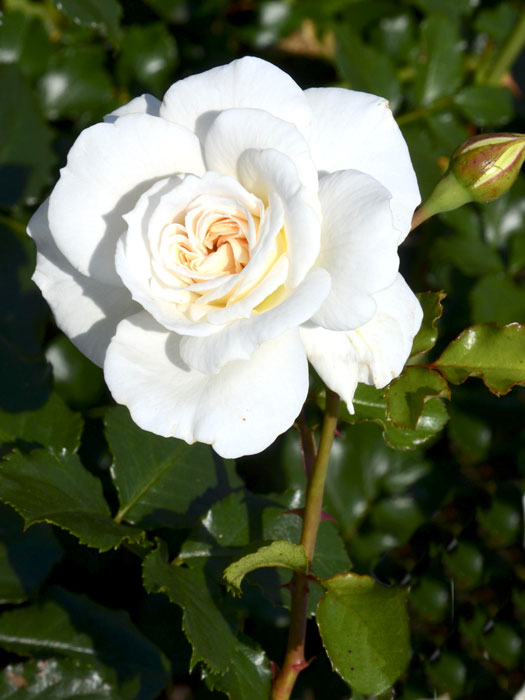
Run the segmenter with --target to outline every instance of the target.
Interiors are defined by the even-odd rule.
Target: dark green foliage
[[[31,279],[35,248],[23,231],[36,205],[47,196],[78,132],[139,93],[150,92],[160,98],[174,80],[247,54],[261,55],[288,71],[301,86],[340,85],[387,96],[407,140],[423,196],[432,190],[456,145],[478,130],[525,132],[525,102],[516,87],[525,85],[523,54],[508,75],[496,75],[497,58],[524,9],[518,0],[353,0],[270,2],[159,0],[5,0],[0,27],[0,644],[2,655],[0,697],[12,700],[156,700],[187,695],[193,699],[265,700],[269,697],[273,663],[283,662],[289,618],[291,570],[278,563],[297,569],[305,481],[297,432],[293,428],[264,454],[231,462],[218,459],[208,447],[167,440],[138,429],[125,408],[112,406],[100,370],[89,363],[54,326],[46,305]],[[311,571],[307,655],[312,664],[300,676],[293,699],[359,700],[394,683],[398,700],[419,700],[447,693],[458,700],[512,700],[524,683],[525,604],[522,495],[525,483],[523,408],[524,327],[504,324],[525,323],[525,176],[521,175],[510,192],[487,206],[470,205],[432,219],[411,234],[400,251],[402,272],[419,295],[425,314],[406,372],[384,390],[359,385],[352,414],[342,406],[325,493],[323,520]],[[222,575],[227,565],[244,562],[234,582],[244,575],[241,598],[230,595]],[[314,383],[306,420],[317,430],[325,397]],[[411,655],[408,651],[404,598],[408,601]],[[385,673],[369,670],[380,658]]]

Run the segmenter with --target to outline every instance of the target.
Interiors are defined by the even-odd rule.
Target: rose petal
[[[133,99],[129,102],[114,110],[110,113],[104,116],[103,121],[109,123],[113,123],[120,117],[129,114],[148,114],[152,116],[159,116],[161,101],[151,95],[146,93]]]
[[[304,91],[314,115],[309,142],[313,159],[319,171],[332,172],[349,169],[359,170],[374,177],[392,193],[391,207],[395,227],[399,234],[399,243],[405,238],[410,229],[413,212],[421,200],[415,175],[406,143],[396,123],[385,99],[364,93],[338,88],[314,88]]]
[[[207,373],[217,373],[225,364],[237,359],[248,359],[263,343],[280,335],[289,329],[299,325],[310,318],[313,312],[328,293],[330,286],[330,278],[327,272],[319,268],[314,268],[302,283],[293,290],[283,290],[286,298],[271,309],[247,319],[236,321],[223,327],[215,334],[205,337],[183,337],[180,346],[181,357],[191,368]]]
[[[313,198],[316,194],[318,186],[317,170],[311,157],[307,142],[294,125],[280,119],[263,110],[242,108],[244,109],[229,109],[218,114],[209,129],[204,142],[204,157],[207,168],[239,178],[239,159],[247,149],[273,149],[287,156],[295,165],[300,181]]]
[[[328,329],[341,331],[360,327],[372,317],[375,311],[375,303],[371,294],[389,286],[396,277],[399,264],[397,252],[397,236],[392,224],[392,219],[389,207],[390,193],[374,179],[362,173],[349,170],[325,176],[320,181],[320,196],[323,212],[321,247],[318,264],[329,271],[332,279],[332,285],[330,294],[312,320],[314,324]]]
[[[352,399],[358,382],[363,382],[381,388],[400,374],[410,353],[413,339],[421,323],[422,317],[422,307],[400,274],[393,283],[389,288],[374,295],[377,311],[373,318],[359,329],[347,333],[330,331],[323,329],[301,329],[301,337],[305,346],[309,360],[328,387],[339,394],[346,402],[352,412]]]
[[[49,224],[58,247],[75,268],[87,276],[107,283],[121,284],[114,265],[115,244],[126,227],[122,215],[133,208],[140,195],[158,179],[177,172],[192,172],[201,175],[204,171],[199,142],[191,132],[159,118],[144,114],[129,114],[119,118],[112,124],[98,124],[83,131],[69,152],[67,166],[61,170],[61,176],[50,197],[49,210]]]
[[[307,135],[311,117],[309,107],[303,91],[290,76],[272,64],[255,57],[246,57],[230,63],[181,80],[172,85],[165,95],[161,108],[161,116],[192,130],[203,140],[211,122],[220,111],[237,107],[246,107],[264,110],[283,120],[293,123],[301,131]]]
[[[147,314],[143,312],[121,322],[107,353],[104,369],[107,383],[116,401],[127,405],[135,422],[142,428],[167,437],[174,436],[191,443],[198,441],[211,444],[220,456],[233,458],[262,451],[274,441],[276,437],[290,427],[300,410],[308,389],[308,375],[306,357],[296,329],[262,345],[247,362],[242,360],[230,363],[217,375],[206,375],[187,368],[179,353],[180,337],[163,329]]]
[[[132,294],[133,298],[152,314],[156,320],[166,328],[179,333],[195,335],[208,335],[218,330],[206,316],[219,314],[225,310],[225,316],[211,321],[215,324],[250,314],[254,306],[263,300],[255,298],[244,303],[236,311],[234,303],[223,310],[207,303],[226,295],[250,271],[252,263],[256,263],[258,258],[256,253],[253,260],[239,273],[202,281],[180,289],[179,295],[173,288],[172,301],[151,286],[153,271],[151,260],[152,250],[159,231],[177,213],[200,194],[219,195],[256,207],[257,199],[232,178],[208,171],[202,178],[187,176],[183,181],[172,178],[159,181],[141,196],[134,209],[125,216],[129,229],[118,241],[115,262],[120,277]],[[179,304],[192,304],[201,311],[202,321],[186,314]],[[272,287],[259,291],[266,297],[283,281],[280,276]],[[268,232],[269,244],[272,245],[279,228],[272,224],[272,230]],[[263,253],[265,249],[264,241],[260,241]],[[203,295],[199,300],[196,291]],[[263,265],[260,275],[266,270]],[[263,229],[260,237],[265,238]]]
[[[128,291],[123,287],[118,288],[95,281],[80,274],[66,259],[60,252],[54,243],[50,233],[47,219],[48,201],[47,199],[35,213],[29,222],[28,231],[38,245],[37,263],[33,278],[52,309],[57,324],[82,353],[98,365],[102,367],[106,350],[119,322],[124,318],[137,312],[138,308]]]
[[[284,209],[284,228],[290,265],[290,275],[288,283],[293,288],[303,279],[318,257],[321,240],[320,211],[321,209],[317,194],[310,193],[303,187],[294,163],[281,152],[273,149],[259,150],[249,149],[240,156],[238,163],[239,178],[246,188],[263,200],[268,199],[270,193],[275,192],[282,201]]]

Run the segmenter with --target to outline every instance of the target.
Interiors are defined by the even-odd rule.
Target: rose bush
[[[412,215],[421,198],[407,148],[384,98],[337,88],[301,90],[287,74],[263,60],[248,57],[175,83],[161,102],[149,95],[139,96],[78,136],[51,196],[32,217],[28,229],[39,251],[34,278],[54,312],[57,323],[81,351],[102,367],[114,400],[127,406],[138,426],[158,434],[209,443],[223,456],[234,457],[261,451],[294,422],[308,391],[308,359],[328,386],[341,395],[350,407],[358,380],[382,387],[402,370],[421,320],[420,305],[398,272],[397,247],[409,231]]]

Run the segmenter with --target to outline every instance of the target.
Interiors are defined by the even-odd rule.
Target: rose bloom
[[[102,368],[114,400],[127,406],[139,427],[160,435],[208,443],[224,458],[261,452],[294,423],[308,392],[308,360],[330,389],[340,394],[352,411],[352,400],[358,381],[382,387],[401,372],[422,318],[421,306],[398,272],[397,247],[410,230],[411,218],[420,197],[407,147],[384,98],[339,88],[301,89],[285,72],[260,59],[248,57],[174,83],[161,101],[149,95],[138,97],[79,134],[54,189],[27,227],[39,250],[34,278],[52,309],[58,325],[82,352]]]

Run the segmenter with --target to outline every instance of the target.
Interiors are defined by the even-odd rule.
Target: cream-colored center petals
[[[249,262],[251,249],[256,243],[260,220],[259,211],[251,213],[247,208],[235,201],[221,198],[201,196],[196,198],[188,207],[184,213],[165,226],[161,234],[160,251],[164,265],[178,276],[181,281],[191,284],[240,273]]]
[[[222,325],[260,313],[259,305],[267,298],[275,299],[274,292],[286,282],[289,267],[283,205],[279,196],[273,195],[265,201],[249,191],[232,178],[210,171],[201,178],[191,175],[179,176],[158,181],[138,201],[135,207],[125,217],[128,228],[118,245],[115,261],[120,276],[134,298],[166,328],[192,335],[209,335]]]

